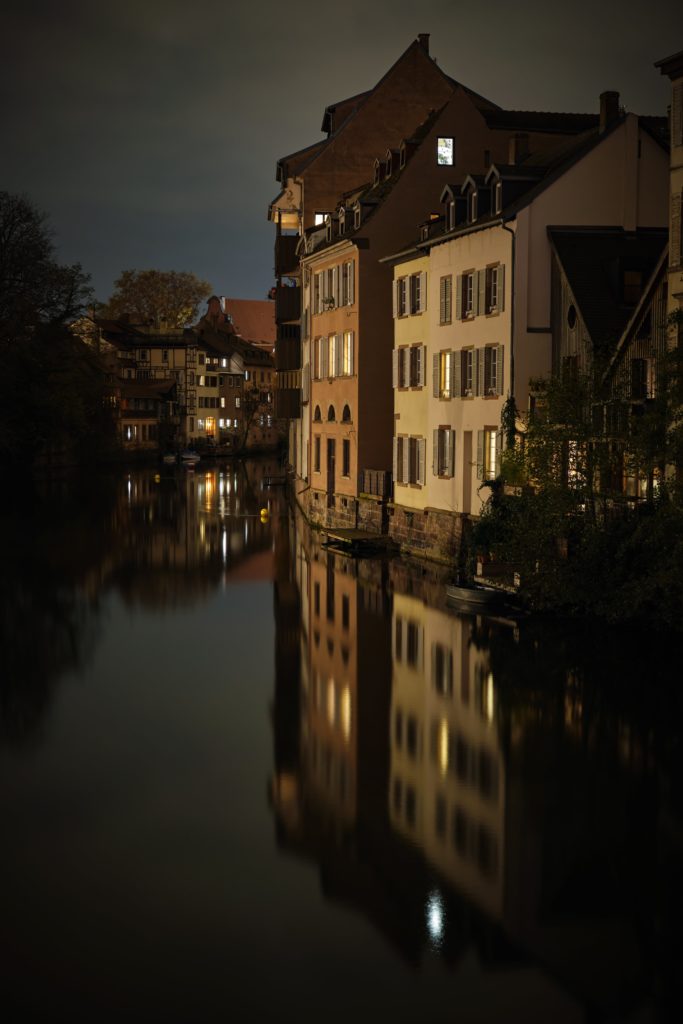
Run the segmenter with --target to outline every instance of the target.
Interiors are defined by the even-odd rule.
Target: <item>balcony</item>
[[[298,419],[301,415],[301,388],[278,388],[274,393],[274,407],[275,417],[279,419]]]
[[[299,286],[288,287],[279,285],[276,289],[276,323],[283,323],[289,321],[298,321],[300,318],[301,302],[301,290]]]
[[[276,278],[283,276],[291,276],[298,271],[298,258],[296,252],[296,247],[299,241],[299,234],[281,235],[276,238],[275,247],[275,274]]]
[[[275,366],[277,370],[296,370],[301,368],[301,352],[300,331],[298,325],[285,325],[278,329],[275,350]]]
[[[367,494],[377,496],[384,499],[389,498],[391,493],[392,475],[390,471],[382,470],[363,470],[361,473],[360,488],[361,492]]]

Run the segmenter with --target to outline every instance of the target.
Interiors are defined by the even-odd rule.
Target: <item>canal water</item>
[[[446,604],[443,576],[435,569],[394,558],[356,560],[328,550],[286,504],[274,460],[134,472],[21,485],[5,505],[2,514],[2,672],[0,678],[0,1004],[3,1020],[316,1021],[662,1021],[678,986],[683,854],[680,642],[671,635],[462,614]]]

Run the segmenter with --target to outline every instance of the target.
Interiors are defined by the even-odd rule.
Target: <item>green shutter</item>
[[[476,394],[482,397],[485,393],[485,349],[481,348],[476,350],[476,360],[477,364],[476,369],[477,378],[476,383]]]

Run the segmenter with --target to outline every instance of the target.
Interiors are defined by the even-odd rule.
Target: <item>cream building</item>
[[[656,63],[662,75],[668,76],[672,84],[672,93],[670,111],[670,173],[669,192],[670,210],[669,227],[668,312],[672,314],[683,309],[683,50]],[[683,324],[679,322],[678,329],[679,339],[683,334]]]
[[[509,150],[516,164],[492,164],[485,176],[467,176],[460,184],[447,187],[441,195],[444,211],[441,231],[430,230],[408,251],[390,258],[394,264],[395,352],[406,343],[412,318],[397,301],[403,280],[412,278],[428,255],[426,321],[419,329],[426,346],[427,380],[415,391],[395,385],[395,453],[393,536],[404,546],[433,557],[452,560],[459,547],[463,518],[478,515],[491,490],[487,483],[499,475],[504,441],[501,419],[506,400],[512,397],[520,413],[528,411],[530,379],[548,375],[552,369],[551,299],[551,251],[548,228],[556,225],[623,227],[626,231],[665,226],[668,218],[666,183],[669,161],[661,136],[662,120],[621,113],[616,93],[602,95],[600,125],[542,155],[526,151],[518,136]],[[412,449],[424,451],[424,462],[409,463],[407,476],[399,437],[404,431],[416,439]]]

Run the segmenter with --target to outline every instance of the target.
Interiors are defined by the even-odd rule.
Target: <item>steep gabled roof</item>
[[[576,134],[597,126],[599,122],[599,116],[595,114],[542,111],[507,110],[498,108],[489,110],[483,109],[482,114],[489,128],[529,132],[547,132],[555,134]]]
[[[223,298],[224,311],[231,316],[233,325],[236,332],[242,339],[253,344],[266,344],[272,347],[275,343],[276,337],[275,312],[275,303],[271,300],[252,300],[229,298]]]
[[[596,351],[605,354],[613,350],[632,316],[635,304],[624,301],[623,279],[624,271],[640,272],[644,288],[667,245],[667,229],[641,228],[629,233],[621,227],[605,228],[581,227],[548,227],[548,234],[551,245],[566,278]]]

